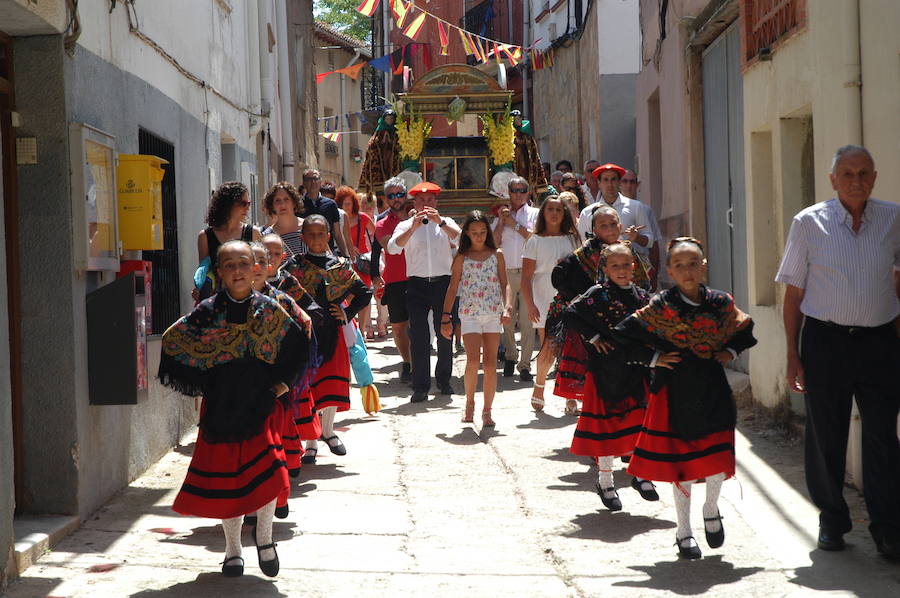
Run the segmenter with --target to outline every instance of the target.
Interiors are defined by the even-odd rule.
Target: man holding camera
[[[387,245],[388,254],[405,254],[407,280],[407,309],[409,317],[413,386],[412,402],[421,402],[427,400],[431,384],[430,367],[430,332],[428,317],[430,310],[435,330],[440,330],[444,300],[449,285],[453,255],[450,242],[458,237],[460,229],[453,219],[442,217],[437,210],[438,196],[442,188],[427,181],[414,186],[408,193],[412,198],[415,211],[410,218],[398,224]],[[450,340],[437,334],[437,362],[435,370],[435,377],[440,394],[453,394],[450,379],[452,371],[452,345]]]

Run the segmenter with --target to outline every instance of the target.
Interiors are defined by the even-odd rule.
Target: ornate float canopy
[[[430,71],[414,82],[408,92],[398,94],[399,99],[416,113],[423,115],[445,115],[448,111],[450,102],[458,97],[466,101],[466,113],[501,113],[506,110],[513,92],[502,88],[498,81],[474,67],[463,64],[451,64],[438,67]]]

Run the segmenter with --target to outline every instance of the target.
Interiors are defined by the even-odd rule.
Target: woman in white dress
[[[536,224],[535,234],[528,239],[523,250],[521,292],[531,320],[538,332],[541,343],[541,348],[537,358],[536,376],[531,400],[533,408],[537,411],[542,410],[544,403],[543,395],[546,378],[555,356],[555,349],[546,342],[544,328],[548,312],[556,291],[551,281],[552,270],[561,259],[575,250],[580,244],[580,237],[565,198],[551,195],[546,198],[541,205]]]

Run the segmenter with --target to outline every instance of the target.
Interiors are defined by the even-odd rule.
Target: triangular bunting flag
[[[362,3],[357,7],[357,11],[361,13],[367,17],[372,17],[379,4],[380,0],[362,0]]]
[[[390,55],[384,55],[384,56],[371,60],[368,64],[372,67],[377,69],[388,74],[391,70],[390,61]]]
[[[324,78],[331,74],[332,74],[337,71],[328,71],[330,72],[321,73],[316,75],[316,84],[320,84]]]
[[[404,47],[396,50],[390,54],[391,72],[394,75],[401,75],[403,71],[404,61]]]
[[[410,8],[410,4],[406,4],[401,0],[393,0],[391,8],[393,14],[398,28],[402,27]]]
[[[347,75],[354,80],[358,79],[362,68],[366,65],[366,62],[361,62],[351,66],[335,71],[336,72]]]
[[[448,55],[449,39],[448,35],[443,23],[441,21],[437,21],[441,48],[440,53],[443,57]]]
[[[464,51],[467,56],[474,54],[474,51],[470,40],[467,33],[464,30],[456,28],[460,36]]]
[[[421,12],[416,18],[412,20],[407,28],[403,32],[404,35],[414,40],[417,38],[423,26],[427,13]]]

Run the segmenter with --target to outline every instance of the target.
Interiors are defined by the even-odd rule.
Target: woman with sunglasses
[[[215,277],[218,248],[223,244],[232,240],[242,240],[248,242],[260,239],[261,233],[258,228],[245,222],[248,218],[251,204],[247,187],[241,182],[232,181],[221,184],[214,193],[210,201],[206,221],[208,226],[198,233],[197,243],[199,268],[198,272],[205,269],[206,274],[195,275],[195,281],[202,280],[203,282],[192,290],[192,296],[196,302],[214,294],[220,286]]]

